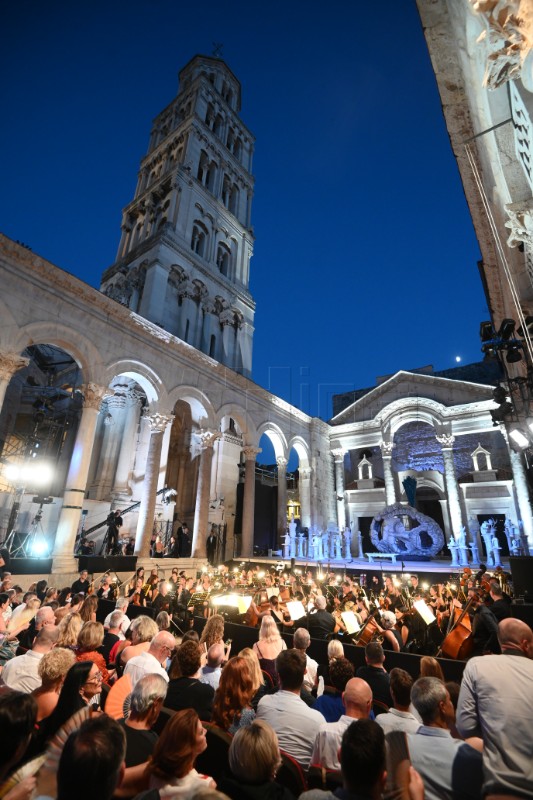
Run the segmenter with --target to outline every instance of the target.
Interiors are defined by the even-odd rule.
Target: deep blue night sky
[[[176,0],[32,0],[13,0],[3,8],[3,41],[0,55],[3,116],[0,138],[3,161],[0,198],[0,230],[96,287],[102,271],[114,261],[120,233],[121,208],[133,198],[139,161],[146,151],[152,118],[176,96],[178,71],[195,53],[212,53],[213,42],[223,42],[223,56],[242,83],[242,118],[257,138],[254,165],[256,191],[252,216],[257,240],[251,266],[251,288],[257,303],[253,380],[325,420],[331,416],[331,394],[374,384],[376,376],[429,364],[440,370],[454,365],[457,354],[466,362],[480,360],[478,326],[488,316],[476,265],[479,252],[442,115],[439,98],[414,0],[376,2],[281,0],[188,3]]]

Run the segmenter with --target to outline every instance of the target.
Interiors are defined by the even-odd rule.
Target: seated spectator
[[[303,682],[306,666],[305,656],[299,650],[282,650],[277,659],[276,666],[282,687],[277,693],[264,696],[259,702],[257,709],[257,717],[268,723],[276,731],[281,749],[297,760],[305,770],[309,768],[317,728],[325,722],[323,715],[309,707],[300,699],[300,692]]]
[[[78,636],[78,645],[76,653],[76,661],[89,661],[94,663],[100,672],[104,683],[109,684],[110,675],[108,671],[104,658],[98,650],[102,646],[104,635],[104,629],[102,623],[90,621],[83,625]]]
[[[59,632],[56,646],[71,649],[73,650],[77,648],[78,638],[82,625],[83,625],[80,614],[77,612],[71,612],[62,618],[58,626],[58,630]]]
[[[276,661],[277,657],[282,651],[287,649],[285,642],[281,637],[279,630],[274,619],[270,616],[263,616],[259,633],[259,640],[253,644],[253,649],[259,658],[260,668],[270,676],[275,687],[279,686],[279,680],[276,665]]]
[[[393,668],[390,673],[390,691],[393,702],[393,706],[388,713],[380,714],[375,718],[386,734],[393,730],[413,733],[417,731],[420,724],[413,714],[409,710],[411,702],[411,690],[413,683],[412,677],[404,670],[397,668]]]
[[[159,736],[152,730],[158,718],[167,693],[167,683],[160,675],[147,675],[137,683],[131,694],[130,711],[128,718],[119,720],[119,724],[123,727],[126,737],[126,752],[125,761],[126,767],[131,767],[147,762],[152,753]]]
[[[184,709],[194,709],[202,720],[207,721],[211,719],[213,707],[214,689],[209,685],[203,683],[199,680],[201,665],[201,654],[198,644],[192,641],[187,641],[178,648],[171,664],[169,685],[166,700],[166,706],[177,711]],[[179,677],[175,677],[174,666],[177,665]]]
[[[156,617],[156,623],[159,630],[170,630],[171,624],[171,619],[170,614],[166,611],[160,611]]]
[[[250,648],[244,648],[238,655],[248,660],[252,671],[254,685],[255,689],[251,704],[253,709],[257,711],[257,706],[260,700],[267,693],[267,688],[263,674],[261,670],[257,654]]]
[[[96,595],[91,595],[86,597],[82,604],[79,612],[83,622],[96,622],[96,612],[98,605],[98,599]]]
[[[354,668],[352,663],[346,658],[338,658],[331,662],[329,669],[329,675],[331,684],[334,688],[334,693],[323,693],[314,703],[313,708],[321,713],[327,722],[337,722],[345,712],[345,705],[343,701],[343,694],[348,681],[354,677]]]
[[[293,642],[294,649],[295,648],[302,651],[306,657],[306,673],[304,679],[303,688],[308,692],[312,692],[317,679],[318,662],[310,657],[307,652],[311,642],[311,638],[308,630],[304,628],[297,628],[294,633]]]
[[[144,675],[153,673],[161,675],[168,682],[168,675],[163,665],[175,650],[175,639],[168,631],[162,631],[157,633],[150,643],[148,651],[135,656],[128,661],[123,674],[129,674],[133,687]]]
[[[218,789],[234,800],[293,800],[293,795],[289,790],[275,782],[275,776],[281,764],[281,758],[277,736],[271,727],[261,720],[255,720],[250,726],[237,730],[229,749],[229,764],[232,777],[224,778]]]
[[[386,760],[385,739],[383,731],[376,722],[368,719],[362,719],[349,725],[343,733],[340,749],[340,764],[344,788],[336,790],[335,794],[327,791],[311,790],[300,795],[300,800],[331,800],[338,797],[344,800],[355,800],[360,799],[377,800],[382,797],[387,775],[386,770]],[[412,793],[411,800],[417,797],[423,798],[423,792],[416,795]]]
[[[345,712],[337,722],[327,723],[321,725],[318,730],[315,741],[311,760],[311,764],[334,770],[340,769],[339,756],[339,750],[345,730],[356,720],[367,719],[370,713],[372,705],[372,692],[367,682],[359,678],[352,678],[347,684],[344,694]]]
[[[35,700],[31,695],[16,691],[6,691],[0,694],[0,782],[4,781],[15,769],[23,759],[27,749],[36,720],[37,706]]]
[[[390,694],[390,679],[388,674],[383,665],[385,660],[385,655],[382,646],[377,642],[371,642],[365,646],[365,656],[366,666],[357,668],[356,676],[365,680],[371,688],[374,700],[378,700],[386,705],[390,708],[392,705],[392,698]]]
[[[26,628],[18,637],[20,648],[24,650],[31,650],[35,638],[38,632],[44,627],[55,627],[55,618],[54,611],[49,607],[42,607],[37,610],[34,618]]]
[[[122,611],[123,617],[120,626],[121,633],[120,637],[123,641],[130,624],[130,620],[127,616],[127,611],[129,604],[128,598],[124,597],[118,597],[115,606],[115,610]],[[104,628],[109,628],[110,624],[111,614],[114,612],[110,612],[106,617],[104,621]]]
[[[424,783],[426,800],[452,800],[459,797],[466,799],[481,798],[482,778],[482,755],[465,742],[452,738],[450,729],[455,720],[455,715],[448,691],[442,681],[433,677],[426,677],[417,679],[412,688],[411,697],[414,705],[423,722],[416,733],[407,733],[408,748],[412,765],[420,774]]]
[[[329,674],[329,668],[332,661],[338,658],[344,657],[344,649],[342,643],[337,639],[333,639],[328,642],[327,652],[328,660],[328,664],[319,664],[317,671],[317,685],[321,677],[324,686],[331,686]]]
[[[111,651],[116,644],[121,641],[121,633],[120,626],[123,616],[122,611],[114,611],[111,615],[109,628],[104,630],[104,636],[102,644],[98,649],[98,651],[103,657],[108,668],[112,662],[110,656]]]
[[[207,652],[214,643],[223,643],[224,639],[224,618],[219,614],[213,614],[207,621],[203,629],[200,639],[200,646],[205,644]]]
[[[219,686],[215,694],[212,719],[215,724],[232,734],[236,732],[239,728],[248,726],[255,718],[255,712],[251,706],[251,701],[257,688],[254,684],[253,675],[250,663],[246,658],[237,656],[230,659],[223,669]]]
[[[207,653],[207,664],[202,668],[200,676],[200,681],[213,687],[214,691],[218,688],[222,671],[222,664],[225,659],[225,654],[224,645],[220,642],[212,644]]]
[[[132,658],[143,653],[148,652],[152,639],[158,634],[159,630],[156,622],[150,617],[146,615],[140,615],[131,622],[130,629],[132,637],[131,644],[125,647],[120,654],[120,662],[124,665]]]
[[[183,795],[184,792],[191,793],[201,787],[214,787],[214,782],[208,776],[200,775],[194,768],[195,759],[207,748],[206,732],[194,710],[189,708],[176,712],[167,723],[154,749],[152,758],[147,767],[150,788],[163,790],[160,794],[166,798]]]
[[[41,685],[41,680],[38,670],[41,658],[54,647],[57,640],[58,632],[57,627],[43,627],[36,636],[31,650],[8,661],[2,670],[1,679],[4,684],[15,690],[30,693]]]
[[[77,732],[71,734],[65,743],[59,762],[57,777],[57,800],[93,800],[96,796],[100,800],[111,800],[124,775],[124,760],[126,744],[123,729],[116,721],[104,714],[84,721]]]
[[[419,677],[436,677],[444,683],[445,681],[444,674],[440,665],[436,658],[429,656],[423,656],[420,661],[420,668]]]
[[[61,648],[56,647],[42,657],[38,665],[38,673],[41,680],[41,686],[31,692],[37,701],[37,723],[49,716],[53,711],[57,704],[60,692],[67,673],[75,661],[74,652]]]

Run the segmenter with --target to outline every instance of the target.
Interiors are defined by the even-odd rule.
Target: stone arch
[[[114,377],[119,375],[123,375],[134,380],[141,386],[145,393],[148,401],[151,407],[168,411],[170,408],[170,403],[167,392],[160,378],[155,371],[142,362],[131,359],[124,359],[124,360],[113,362],[106,367],[103,376],[106,385],[110,384]]]
[[[288,445],[288,453],[293,447],[298,455],[300,468],[309,468],[310,464],[309,447],[306,441],[301,436],[297,435],[291,438]]]
[[[190,406],[192,419],[200,428],[208,428],[212,430],[217,430],[217,416],[210,401],[204,393],[195,387],[187,385],[182,385],[176,387],[169,392],[168,397],[168,407],[172,410],[180,399],[185,402]]]
[[[382,409],[376,418],[376,422],[380,422],[383,428],[390,432],[391,438],[404,425],[411,422],[424,422],[438,429],[444,425],[446,411],[445,407],[433,400],[418,397],[397,400]]]
[[[245,409],[233,403],[227,403],[220,407],[216,413],[217,425],[219,429],[224,417],[229,416],[233,418],[237,423],[247,444],[257,446],[259,439],[257,431],[254,424],[247,413]]]
[[[36,344],[49,344],[57,346],[69,354],[83,371],[84,380],[100,381],[102,372],[102,361],[100,353],[85,334],[71,327],[58,323],[38,322],[40,323],[31,323],[21,328],[18,334],[15,347],[19,348],[21,352],[28,346]]]
[[[268,437],[272,444],[275,452],[276,458],[282,457],[287,458],[289,450],[285,435],[279,426],[270,421],[262,424],[257,430],[258,442],[263,434]]]

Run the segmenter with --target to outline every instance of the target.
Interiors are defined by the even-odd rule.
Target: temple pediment
[[[421,398],[429,404],[435,404],[447,408],[491,400],[493,390],[491,386],[418,373],[400,371],[359,398],[329,421],[334,426],[365,421],[376,418],[384,408],[407,398]]]

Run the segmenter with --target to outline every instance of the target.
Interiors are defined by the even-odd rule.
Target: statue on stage
[[[283,537],[283,543],[282,541],[283,549],[283,558],[287,559],[290,558],[290,536],[288,532],[286,532]]]
[[[323,561],[322,538],[321,533],[315,528],[312,539],[313,543],[314,555],[314,559],[317,561]]]
[[[378,551],[401,554],[433,556],[440,552],[445,542],[444,535],[438,524],[431,518],[423,514],[411,506],[404,506],[398,503],[387,507],[373,518],[370,530],[371,541]],[[414,527],[406,528],[404,522],[406,516]]]
[[[341,560],[342,556],[341,547],[342,540],[341,539],[341,534],[338,530],[334,535],[335,553],[335,560]]]
[[[500,553],[501,548],[497,537],[495,532],[491,539],[491,547],[492,565],[495,567],[501,566]]]
[[[350,527],[345,527],[343,536],[344,542],[344,558],[349,561],[352,558],[351,553],[351,549],[352,533]]]
[[[454,535],[450,535],[450,539],[448,543],[449,548],[452,556],[452,566],[459,566],[458,555],[458,546],[453,536]]]

